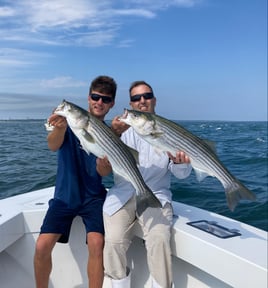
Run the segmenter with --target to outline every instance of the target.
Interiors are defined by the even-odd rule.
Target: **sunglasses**
[[[153,92],[146,92],[148,93],[138,94],[134,95],[130,97],[130,101],[132,102],[136,102],[141,100],[141,96],[142,97],[146,100],[148,100],[154,98],[154,96]]]
[[[113,98],[108,96],[104,96],[97,94],[90,94],[91,99],[94,101],[99,101],[99,99],[101,99],[103,103],[107,104],[112,102],[113,100]]]

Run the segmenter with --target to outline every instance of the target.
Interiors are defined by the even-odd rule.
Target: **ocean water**
[[[197,182],[194,172],[186,179],[178,180],[173,176],[171,186],[174,201],[178,201],[227,216],[262,229],[268,231],[268,197],[267,138],[267,122],[232,122],[210,121],[176,121],[199,137],[215,142],[216,150],[220,159],[230,172],[239,179],[252,191],[257,195],[257,202],[242,201],[236,208],[234,212],[230,211],[227,205],[224,190],[221,184],[216,178],[208,177],[201,182]],[[45,120],[0,120],[0,199],[55,185],[57,162],[57,153],[50,151],[47,147],[46,137],[47,133],[44,126]],[[112,184],[112,177],[104,177],[104,184],[108,189]]]

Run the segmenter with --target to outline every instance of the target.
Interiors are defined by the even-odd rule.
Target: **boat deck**
[[[174,201],[174,222],[171,241],[173,258],[173,267],[175,287],[213,287],[220,288],[237,287],[250,288],[254,287],[267,288],[267,232],[217,214],[180,203]],[[0,200],[0,271],[1,287],[7,288],[14,287],[29,288],[34,287],[34,280],[32,263],[36,238],[38,237],[40,226],[48,206],[48,201],[53,195],[54,187],[52,187]],[[51,276],[50,287],[60,288],[87,287],[86,265],[87,261],[87,248],[85,244],[85,233],[81,219],[77,217],[73,224],[69,245],[58,244],[53,251],[53,258],[54,266]],[[146,260],[146,253],[143,242],[141,228],[137,225],[135,229],[136,236],[128,254],[129,260],[129,266],[133,269],[132,278],[133,288],[149,287],[149,275]],[[186,223],[199,221],[201,220],[208,221],[208,226],[205,221],[201,226],[209,229],[209,234]],[[221,238],[213,235],[214,232],[228,237],[230,233],[238,233],[242,235],[227,238]],[[110,280],[105,278],[104,288],[110,287]],[[228,228],[225,232],[218,225]]]

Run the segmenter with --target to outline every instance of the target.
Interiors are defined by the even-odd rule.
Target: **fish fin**
[[[133,156],[136,162],[136,164],[139,164],[139,152],[133,148],[124,143],[123,144],[129,151]]]
[[[226,187],[225,188],[225,192],[228,206],[231,211],[235,211],[234,210],[240,200],[245,199],[243,200],[248,200],[255,201],[256,199],[256,195],[241,183],[239,180],[235,179],[231,184]]]
[[[165,134],[161,131],[156,131],[149,134],[153,137],[152,138],[156,139],[154,138],[158,138],[164,135]]]
[[[137,164],[139,164],[139,152],[136,150],[126,145],[128,149],[133,156]]]
[[[88,142],[95,143],[95,140],[93,136],[84,129],[83,128],[81,133],[85,138]]]
[[[194,169],[196,176],[197,180],[200,182],[206,178],[206,177],[210,176],[209,174],[203,171],[196,168],[194,168]]]
[[[136,205],[137,213],[139,216],[149,207],[157,208],[161,208],[162,206],[160,202],[157,197],[153,194],[151,190],[149,188],[144,192],[146,193],[138,194],[136,197]]]
[[[89,156],[90,154],[90,152],[85,149],[81,144],[81,142],[79,148],[86,152]]]
[[[216,146],[215,142],[214,142],[210,140],[204,139],[206,140],[203,140],[207,146],[209,146],[211,150],[215,153],[216,153]]]
[[[45,125],[46,131],[50,132],[53,131],[54,127],[55,126],[51,125],[48,121],[43,125]]]

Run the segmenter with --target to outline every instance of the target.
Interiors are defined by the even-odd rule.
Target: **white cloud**
[[[116,37],[117,31],[117,29],[113,28],[109,29],[108,28],[105,32],[102,30],[96,31],[92,31],[92,32],[80,35],[74,42],[80,46],[89,47],[99,47],[109,45],[114,41],[112,40]]]
[[[11,111],[15,111],[19,108],[25,110],[29,109],[33,109],[37,107],[43,108],[46,107],[51,107],[50,101],[49,101],[51,98],[47,96],[36,95],[30,94],[26,94],[6,93],[0,93],[0,99],[2,104],[4,104],[0,107],[0,111],[4,111],[6,110]]]
[[[0,17],[9,17],[14,15],[14,10],[12,8],[8,7],[0,7]]]
[[[46,53],[38,52],[37,52],[25,49],[7,48],[0,48],[0,62],[1,66],[4,66],[21,67],[33,65],[35,63],[40,62],[40,59],[43,58],[51,57],[52,56]]]
[[[156,11],[160,9],[166,9],[173,6],[178,7],[190,7],[194,6],[199,3],[205,0],[124,0],[124,2],[137,7],[138,6]]]
[[[111,0],[103,0],[99,1],[91,0],[44,0],[40,1],[32,0],[23,0],[17,1],[5,0],[0,9],[0,64],[4,69],[0,70],[1,89],[4,91],[12,91],[16,92],[22,89],[26,91],[34,90],[34,94],[38,88],[43,89],[62,87],[81,87],[84,83],[63,77],[47,80],[36,79],[41,73],[43,78],[49,62],[47,58],[54,57],[54,47],[92,47],[113,46],[117,48],[127,48],[132,46],[135,41],[135,36],[125,33],[121,33],[124,28],[134,20],[144,19],[150,21],[157,16],[158,10],[163,9],[165,7],[179,5],[185,6],[195,2],[194,0],[171,0],[167,1],[153,0],[119,0],[115,1]],[[38,71],[38,73],[32,75],[31,71]]]
[[[20,4],[21,11],[27,11],[26,14],[28,24],[31,25],[32,29],[37,30],[44,28],[63,27],[77,27],[85,25],[85,20],[95,16],[97,12],[98,5],[95,5],[96,1],[68,0],[53,0],[41,1],[29,0],[20,1]]]
[[[132,43],[136,42],[132,39],[126,39],[121,41],[120,41],[117,46],[117,47],[122,48],[126,48],[132,46]]]
[[[107,45],[107,35],[110,35],[109,44],[118,35],[110,33],[110,29],[114,29],[118,30],[123,24],[123,20],[125,21],[132,18],[139,17],[150,19],[156,17],[157,10],[173,6],[193,6],[198,0],[172,0],[166,1],[152,0],[148,1],[144,0],[141,1],[137,0],[128,1],[124,0],[119,1],[69,0],[45,0],[41,1],[31,0],[22,0],[18,1],[8,1],[9,6],[0,7],[0,36],[1,42],[8,41],[33,42],[48,45],[71,45],[75,44],[88,46],[89,41],[84,39],[97,36],[101,37],[98,41],[94,40],[99,45]],[[106,33],[106,37],[102,36]]]
[[[23,67],[27,65],[31,65],[29,64],[31,63],[24,60],[14,59],[9,59],[7,58],[1,59],[1,55],[0,57],[0,64],[3,68],[3,66],[12,67],[19,67],[19,66]]]
[[[119,9],[117,10],[112,10],[112,11],[114,15],[129,16],[135,16],[147,18],[153,18],[157,15],[155,13],[147,9]]]
[[[56,77],[52,79],[49,79],[41,80],[40,85],[44,88],[60,88],[77,87],[83,87],[88,85],[88,83],[81,81],[74,80],[72,77],[68,76],[59,76],[61,77]]]
[[[50,115],[54,108],[60,104],[63,99],[62,95],[34,94],[16,93],[0,93],[0,119],[19,119],[40,118],[46,119]],[[71,96],[69,95],[64,95],[65,99],[74,103],[82,107],[87,108],[87,94],[80,97],[76,95]]]

